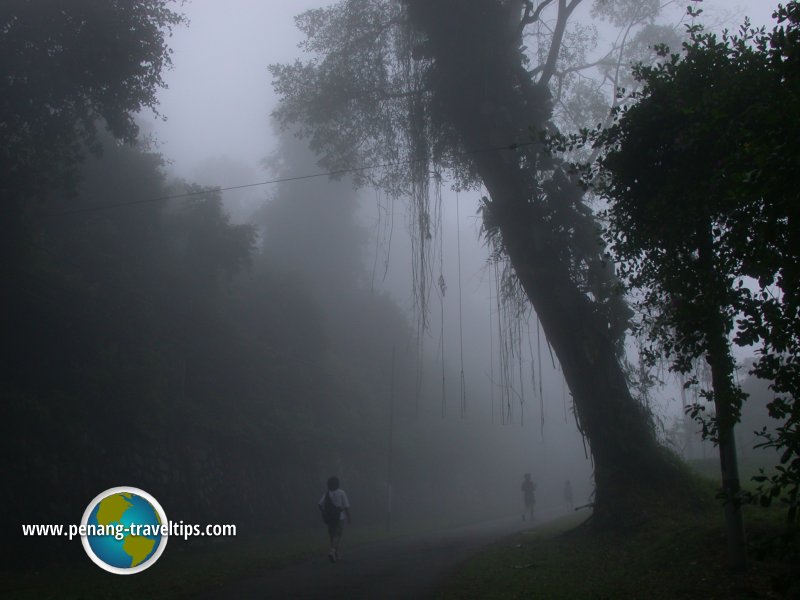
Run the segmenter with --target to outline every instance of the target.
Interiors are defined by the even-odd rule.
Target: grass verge
[[[565,599],[702,599],[800,598],[800,583],[796,575],[796,566],[774,558],[758,558],[751,552],[747,572],[732,572],[725,566],[726,544],[721,506],[714,501],[691,512],[680,512],[665,506],[657,509],[646,522],[625,531],[600,531],[581,523],[588,515],[575,514],[542,527],[516,535],[492,546],[461,565],[457,572],[438,590],[439,600],[539,598],[550,600]],[[745,518],[750,539],[764,538],[781,530],[783,514],[780,510],[745,507]]]

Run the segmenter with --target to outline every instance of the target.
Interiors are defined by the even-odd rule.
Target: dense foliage
[[[156,92],[164,86],[162,71],[171,65],[167,40],[172,28],[182,23],[183,17],[170,8],[171,0],[83,0],[67,3],[26,0],[8,0],[0,5],[0,52],[4,58],[0,71],[0,121],[4,140],[0,152],[0,179],[7,212],[12,208],[9,204],[28,199],[55,184],[63,184],[88,147],[97,150],[97,122],[102,119],[117,138],[132,141],[137,135],[134,114],[144,108],[156,109]]]
[[[608,236],[613,254],[620,261],[622,276],[638,298],[642,326],[652,341],[652,356],[667,355],[675,371],[690,372],[696,359],[704,358],[712,370],[712,386],[702,394],[716,405],[716,417],[703,421],[706,432],[719,442],[723,457],[723,484],[730,496],[738,492],[723,447],[730,442],[744,396],[736,381],[731,345],[755,346],[757,359],[752,372],[769,381],[776,396],[769,405],[770,414],[784,422],[775,432],[766,432],[767,445],[781,450],[781,466],[772,478],[762,477],[758,496],[764,504],[779,496],[787,504],[789,525],[797,527],[800,462],[797,413],[799,342],[797,227],[798,193],[792,177],[799,157],[796,131],[800,123],[797,70],[799,8],[795,1],[777,10],[778,25],[770,34],[744,25],[738,35],[715,36],[695,26],[682,54],[671,54],[662,47],[663,63],[652,67],[640,66],[635,75],[645,86],[609,129],[587,134],[604,153],[588,176],[596,190],[608,201]],[[692,411],[698,416],[705,408],[697,404]]]

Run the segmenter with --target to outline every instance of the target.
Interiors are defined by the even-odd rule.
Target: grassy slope
[[[600,533],[579,523],[587,516],[573,515],[541,528],[520,534],[497,544],[463,564],[457,573],[443,585],[438,595],[439,599],[494,598],[593,599],[668,599],[795,598],[800,597],[796,568],[773,559],[757,559],[751,554],[747,573],[733,573],[724,566],[725,544],[721,507],[715,501],[695,510],[678,512],[667,506],[658,507],[647,522],[633,530]],[[779,509],[765,509],[745,507],[745,516],[749,539],[754,540],[779,530],[783,516]],[[702,484],[709,498],[713,497],[713,487],[706,482]]]

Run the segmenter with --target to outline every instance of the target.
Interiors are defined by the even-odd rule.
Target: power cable
[[[156,197],[106,204],[82,207],[43,215],[49,217],[57,217],[146,204],[205,195],[210,193],[237,190],[324,177],[331,177],[376,169],[381,169],[413,164],[425,159],[408,159],[408,160],[342,169],[296,176],[278,178],[252,183],[221,187],[208,188],[175,194],[164,195]],[[541,142],[531,141],[530,142],[514,143],[507,145],[487,148],[454,154],[453,157],[466,156],[483,153],[505,150],[515,150],[519,148],[537,144]]]

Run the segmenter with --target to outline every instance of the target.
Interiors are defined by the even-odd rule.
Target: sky
[[[212,157],[225,156],[248,167],[257,180],[264,179],[258,164],[274,147],[269,115],[277,103],[267,69],[268,64],[290,61],[299,56],[298,44],[302,38],[294,25],[293,16],[308,9],[331,5],[329,0],[190,0],[181,8],[190,20],[189,26],[178,28],[171,39],[173,69],[164,76],[169,88],[159,93],[160,111],[167,118],[167,122],[155,124],[162,151],[171,161],[175,172],[186,177],[192,176],[200,164]],[[733,26],[749,14],[756,24],[768,23],[776,2],[769,0],[713,0],[704,3],[709,21]]]
[[[288,61],[299,55],[297,44],[302,38],[294,25],[293,16],[309,8],[321,6],[323,2],[307,0],[276,1],[250,0],[194,0],[185,4],[182,11],[190,20],[189,26],[176,29],[171,40],[173,68],[165,77],[168,87],[159,94],[160,111],[168,121],[155,125],[162,151],[171,160],[177,173],[188,177],[196,166],[211,157],[226,156],[256,170],[260,162],[274,147],[269,115],[276,102],[267,68],[268,64]]]

